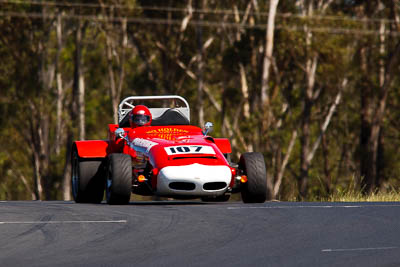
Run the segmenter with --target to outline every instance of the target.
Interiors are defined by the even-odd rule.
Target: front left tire
[[[242,185],[241,194],[243,203],[262,203],[266,201],[267,197],[267,191],[266,168],[263,155],[257,152],[248,152],[241,155],[239,165],[239,169],[242,170],[243,174],[247,176],[248,181]]]

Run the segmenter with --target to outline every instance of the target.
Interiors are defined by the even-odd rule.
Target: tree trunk
[[[300,197],[303,199],[307,196],[308,182],[308,177],[309,163],[307,159],[309,154],[310,140],[310,123],[311,111],[312,103],[309,98],[306,98],[304,102],[304,109],[302,114],[301,131],[300,143],[301,143],[300,165],[300,169],[299,184],[298,183]]]
[[[390,51],[386,57],[384,69],[384,75],[381,74],[382,70],[382,66],[379,69],[378,77],[382,77],[378,95],[378,102],[374,101],[377,97],[374,97],[370,88],[362,88],[361,95],[361,104],[362,108],[361,119],[360,150],[361,154],[360,170],[362,179],[361,184],[363,193],[367,194],[372,192],[376,189],[376,185],[381,183],[377,174],[382,172],[383,166],[377,166],[380,164],[378,160],[379,141],[382,130],[382,124],[386,109],[387,98],[390,90],[394,74],[395,67],[397,67],[400,53],[400,42],[398,42],[392,51]],[[363,73],[367,78],[369,74],[369,69],[366,63],[362,63]],[[367,63],[365,53],[361,53],[361,59]],[[382,52],[382,45],[379,50]]]
[[[196,28],[197,46],[198,61],[197,78],[197,84],[198,82],[197,91],[197,100],[198,118],[198,122],[200,126],[204,125],[204,103],[203,99],[204,89],[204,59],[203,32],[202,28],[203,27],[199,26]],[[202,0],[200,9],[204,9],[207,5],[207,1],[206,0]],[[200,12],[198,20],[201,21],[204,19],[204,14]]]
[[[325,135],[323,135],[321,141],[322,150],[323,158],[323,162],[324,180],[324,187],[326,196],[329,196],[331,193],[331,188],[332,180],[331,171],[329,165],[329,149],[327,141]]]
[[[263,69],[262,73],[261,90],[261,102],[263,106],[268,105],[269,103],[269,96],[268,87],[270,67],[272,62],[272,57],[274,37],[275,24],[275,20],[276,12],[279,0],[271,0],[270,2],[268,18],[268,22],[267,26],[265,43],[264,50]]]
[[[273,193],[271,197],[272,199],[276,199],[276,198],[278,195],[282,182],[284,173],[294,146],[297,136],[297,129],[295,129],[292,133],[292,135],[289,143],[288,148],[283,160],[276,177],[274,185]]]
[[[116,85],[113,68],[113,55],[112,57],[113,52],[112,41],[106,29],[106,47],[107,63],[107,67],[109,79],[110,93],[114,123],[118,123],[118,109],[117,90]]]
[[[118,107],[120,100],[125,77],[125,65],[126,49],[128,44],[127,27],[127,20],[125,17],[121,22],[121,51],[119,55],[114,54],[117,54],[117,50],[114,38],[116,37],[110,36],[116,31],[110,21],[106,26],[105,34],[106,36],[106,46],[107,68],[109,77],[110,89],[110,93],[114,123],[118,123]],[[118,69],[119,73],[114,73],[114,62],[113,57],[115,56],[120,58],[117,58]]]
[[[262,70],[261,81],[261,86],[260,103],[259,110],[263,112],[261,112],[261,124],[258,133],[255,137],[257,141],[251,143],[257,143],[262,144],[266,138],[267,133],[273,116],[270,105],[269,88],[268,81],[269,83],[270,69],[272,63],[273,45],[274,41],[275,21],[276,12],[279,0],[271,0],[269,5],[268,22],[265,37],[264,53]],[[274,194],[274,190],[272,180],[266,177],[267,181],[267,188],[269,197],[272,197]],[[267,148],[263,148],[263,150],[267,150]],[[267,175],[270,176],[269,172]],[[246,104],[244,107],[246,108]]]
[[[315,80],[316,71],[317,65],[317,57],[315,54],[312,59],[310,58],[307,59],[306,68],[306,87],[305,91],[303,95],[304,100],[303,105],[303,110],[301,120],[301,132],[300,141],[301,145],[300,164],[300,173],[298,186],[299,194],[302,199],[306,198],[308,186],[308,173],[310,162],[308,158],[310,151],[310,132],[311,114],[313,103],[313,99]],[[307,40],[306,38],[307,50],[311,44],[312,34],[306,30]]]
[[[304,25],[304,29],[306,37],[305,44],[306,42],[306,64],[305,68],[306,74],[306,86],[305,91],[303,94],[303,109],[301,121],[301,131],[300,140],[301,144],[300,161],[300,172],[298,184],[299,196],[303,199],[307,197],[309,169],[312,159],[320,143],[321,137],[329,123],[332,114],[340,100],[341,94],[341,88],[339,88],[339,92],[331,107],[331,110],[325,119],[325,129],[321,130],[321,134],[310,150],[311,140],[311,134],[310,130],[311,124],[311,113],[315,100],[319,94],[319,90],[315,90],[316,72],[318,61],[318,57],[316,53],[311,50],[313,35],[308,25]],[[314,1],[301,1],[300,4],[302,8],[302,15],[310,17],[314,15]],[[332,1],[329,0],[325,2],[321,0],[317,2],[317,8],[320,14],[324,13],[329,5]],[[345,79],[345,84],[347,83],[347,79]]]
[[[71,200],[71,162],[72,138],[73,138],[71,130],[69,129],[67,134],[66,149],[66,157],[64,169],[63,174],[63,200],[67,201]]]
[[[62,42],[62,25],[61,14],[58,14],[57,19],[56,29],[57,37],[57,41],[56,64],[56,75],[57,89],[56,96],[57,94],[56,121],[56,126],[55,143],[54,145],[56,154],[59,155],[60,151],[62,135],[62,127],[63,123],[62,116],[63,106],[64,92],[61,71],[60,60],[60,56],[63,45]]]
[[[362,191],[366,193],[370,191],[374,178],[373,179],[372,161],[369,142],[371,133],[371,124],[370,120],[372,111],[371,110],[371,99],[373,99],[371,95],[372,93],[369,85],[366,80],[361,83],[360,89],[361,114],[360,118],[361,120],[360,135],[360,165],[361,187]],[[366,47],[362,47],[360,50],[361,70],[364,76],[368,74],[367,58],[367,54]]]
[[[239,63],[239,67],[241,80],[241,87],[243,98],[244,103],[243,108],[243,114],[245,119],[248,120],[250,117],[250,110],[249,93],[248,84],[247,82],[245,69],[242,63]]]
[[[72,118],[75,122],[74,125],[78,124],[78,136],[80,140],[85,140],[85,86],[83,70],[82,44],[85,27],[81,20],[76,28],[75,35],[75,41],[74,64],[74,70],[73,93],[73,97],[74,107],[72,113]]]
[[[375,181],[375,188],[379,190],[383,189],[384,183],[386,181],[385,170],[385,144],[384,139],[383,128],[381,128],[379,134],[378,143],[377,154],[376,171],[376,175],[377,179]]]

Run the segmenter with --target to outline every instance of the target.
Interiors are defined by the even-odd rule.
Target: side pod
[[[217,146],[223,154],[228,154],[232,152],[231,145],[229,139],[225,138],[214,138],[214,141]]]
[[[105,158],[109,153],[110,146],[109,141],[101,140],[89,140],[85,141],[75,141],[73,145],[74,146],[76,147],[78,154],[79,158]]]

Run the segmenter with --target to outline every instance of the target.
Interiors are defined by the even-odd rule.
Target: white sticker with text
[[[215,152],[214,150],[211,146],[193,145],[181,145],[179,146],[174,146],[166,147],[164,148],[167,154],[169,155],[188,154],[213,154],[214,156]]]
[[[148,152],[149,152],[152,147],[156,145],[158,145],[158,143],[148,140],[140,138],[136,138],[132,141],[132,145],[135,146],[141,147],[145,149],[147,153]],[[136,148],[134,147],[133,147],[134,149]]]

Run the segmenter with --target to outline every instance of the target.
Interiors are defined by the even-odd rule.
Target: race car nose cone
[[[232,175],[230,168],[224,165],[218,166],[212,166],[195,163],[195,164],[179,166],[168,166],[160,170],[157,180],[157,193],[161,195],[185,195],[189,194],[195,196],[203,196],[223,194],[230,183]],[[176,187],[171,188],[170,183],[189,183],[194,185],[194,188],[190,190],[190,192],[182,190],[175,190]],[[220,187],[210,186],[204,186],[205,184],[209,185],[216,184],[224,184],[225,186]]]

